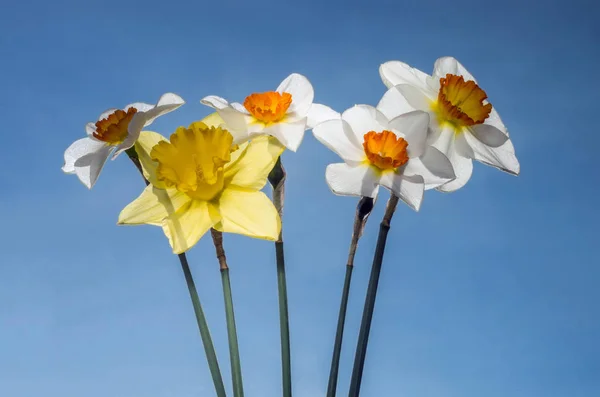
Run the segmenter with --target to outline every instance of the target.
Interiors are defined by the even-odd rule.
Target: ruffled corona
[[[471,125],[482,124],[489,115],[492,109],[492,104],[483,104],[487,98],[487,94],[473,81],[465,81],[463,76],[459,76],[447,73],[445,77],[440,78],[440,88],[438,94],[438,100],[435,106],[440,121],[446,121],[458,127],[473,126]]]
[[[371,131],[364,135],[364,140],[363,147],[368,160],[371,164],[382,170],[386,170],[395,169],[407,163],[409,159],[407,151],[408,143],[405,139],[398,137],[391,131],[385,130],[380,132]]]
[[[165,183],[166,187],[172,187],[194,199],[201,200],[210,200],[214,198],[222,191],[224,183],[224,167],[231,159],[231,152],[237,148],[232,145],[233,137],[226,129],[210,127],[201,122],[195,122],[187,128],[180,126],[170,138],[170,142],[162,141],[153,148],[150,155],[153,160],[158,162],[157,173],[157,179]]]
[[[137,108],[131,107],[126,111],[118,109],[106,117],[100,120],[95,123],[96,131],[92,134],[94,138],[112,145],[118,145],[124,141],[128,134],[128,127],[133,117],[137,112]]]
[[[285,117],[286,113],[292,102],[292,95],[286,92],[281,93],[274,91],[268,91],[270,92],[258,93],[254,93],[245,98],[244,106],[251,115],[258,120],[266,124],[272,123],[280,121]]]

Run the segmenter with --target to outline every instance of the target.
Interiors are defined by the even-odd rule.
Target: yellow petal
[[[162,141],[167,141],[167,139],[158,133],[150,131],[142,131],[138,139],[135,144],[135,149],[142,166],[144,177],[153,185],[162,189],[166,188],[163,182],[157,180],[156,175],[156,170],[158,163],[154,161],[149,157],[153,147]]]
[[[201,122],[205,124],[209,127],[218,127],[222,124],[224,124],[224,120],[221,117],[216,111],[208,116],[201,120]]]
[[[226,165],[225,172],[225,184],[237,186],[255,190],[259,190],[263,188],[266,183],[269,174],[279,157],[286,148],[279,143],[277,139],[269,136],[260,136],[252,139],[249,143],[245,151],[240,154],[236,161],[233,161]]]
[[[121,212],[118,219],[118,224],[123,225],[134,225],[147,224],[161,226],[164,219],[189,202],[190,198],[186,195],[174,189],[169,189],[165,190],[149,185],[145,189],[140,196],[124,208]]]
[[[219,211],[222,217],[221,222],[214,226],[217,230],[224,232],[240,234],[251,237],[273,241],[278,239],[281,228],[281,224],[279,216],[273,204],[267,196],[263,192],[252,191],[231,187],[223,192],[218,202]]]
[[[173,249],[173,253],[178,254],[185,252],[195,245],[204,234],[213,226],[220,221],[220,216],[218,211],[214,205],[205,201],[191,200],[188,204],[182,207],[176,212],[170,215],[163,223],[163,230],[168,239],[170,244]]]

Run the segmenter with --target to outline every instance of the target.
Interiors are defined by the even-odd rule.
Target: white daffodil
[[[208,96],[202,99],[201,103],[211,107],[217,111],[224,121],[224,126],[233,134],[235,143],[241,143],[256,135],[270,135],[275,137],[288,149],[295,152],[301,143],[306,130],[311,128],[320,122],[332,117],[332,111],[328,107],[317,104],[313,104],[314,92],[312,85],[305,76],[293,73],[284,80],[275,91],[271,91],[260,93],[254,93],[246,97],[244,103],[230,103],[221,97],[213,96]]]
[[[451,164],[444,154],[435,148],[427,145],[426,141],[429,119],[428,113],[420,111],[412,111],[389,120],[376,108],[366,105],[357,105],[345,111],[338,119],[327,120],[313,128],[313,134],[322,143],[341,157],[346,162],[327,166],[326,179],[332,191],[339,195],[376,197],[380,185],[390,190],[417,212],[421,205],[425,188],[439,186],[450,181],[455,177]]]
[[[517,176],[520,171],[520,166],[507,130],[497,112],[487,100],[487,94],[480,88],[472,75],[453,57],[442,57],[435,62],[433,75],[430,76],[399,61],[391,61],[380,65],[380,74],[384,83],[389,89],[378,104],[378,108],[388,117],[392,118],[409,111],[420,110],[429,112],[430,118],[428,142],[446,154],[454,168],[456,179],[438,188],[438,190],[448,192],[456,190],[465,185],[471,176],[473,167],[472,159],[476,160]]]
[[[100,115],[97,122],[86,124],[87,137],[77,140],[65,150],[64,157],[65,165],[61,168],[65,173],[76,174],[80,181],[87,187],[91,189],[95,183],[106,161],[111,154],[113,160],[122,152],[132,147],[138,138],[142,129],[150,124],[158,117],[174,110],[186,102],[178,95],[171,93],[167,93],[160,98],[156,105],[152,105],[145,103],[135,103],[128,105],[123,109],[109,109]]]

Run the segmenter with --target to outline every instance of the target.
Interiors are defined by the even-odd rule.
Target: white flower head
[[[416,211],[420,209],[425,189],[439,186],[452,180],[455,176],[450,162],[441,152],[426,143],[429,116],[426,112],[414,111],[401,115],[390,120],[376,108],[366,105],[356,105],[346,111],[336,119],[325,121],[313,128],[313,134],[322,143],[341,157],[345,163],[332,164],[327,167],[326,180],[332,191],[339,195],[377,197],[379,185],[388,189]]]
[[[471,177],[473,167],[472,160],[476,160],[517,176],[520,171],[520,166],[507,130],[496,111],[487,100],[487,94],[480,87],[472,75],[453,57],[441,57],[436,62],[431,76],[404,63],[397,61],[392,61],[382,64],[379,71],[384,84],[389,88],[377,106],[387,117],[392,118],[400,114],[416,110],[427,111],[430,115],[428,142],[448,156],[454,168],[456,179],[438,188],[439,191],[450,192],[463,187]]]
[[[86,124],[87,137],[77,140],[65,150],[64,157],[65,165],[61,168],[65,173],[76,174],[80,181],[87,187],[91,189],[97,180],[106,161],[111,154],[113,160],[122,152],[132,147],[135,143],[144,127],[149,125],[157,118],[176,109],[186,102],[181,97],[172,93],[168,93],[161,96],[156,105],[152,105],[145,103],[133,103],[122,109],[109,109],[100,115],[97,122]]]
[[[313,104],[314,92],[312,85],[306,77],[296,73],[292,73],[273,91],[254,93],[246,97],[243,104],[234,102],[230,103],[221,97],[213,96],[208,96],[202,99],[201,103],[215,109],[224,121],[224,125],[233,135],[236,143],[241,143],[256,135],[270,135],[278,139],[280,143],[290,150],[295,152],[301,144],[305,130],[309,129],[320,122],[331,117],[331,109],[323,105]]]

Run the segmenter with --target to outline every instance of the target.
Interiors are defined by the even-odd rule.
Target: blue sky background
[[[385,90],[377,72],[380,63],[398,59],[430,73],[436,57],[454,55],[475,75],[509,128],[523,172],[516,178],[479,164],[468,186],[453,194],[428,193],[419,214],[402,205],[396,212],[388,242],[362,389],[364,396],[449,397],[592,397],[600,395],[600,274],[598,248],[598,150],[600,135],[594,118],[598,111],[599,7],[595,1],[465,1],[223,2],[3,1],[0,16],[0,135],[2,139],[0,184],[0,395],[8,397],[190,397],[215,395],[179,264],[158,227],[116,227],[117,213],[142,191],[143,183],[125,156],[108,164],[92,192],[61,171],[64,151],[104,109],[139,101],[154,103],[164,91],[180,93],[189,103],[153,124],[153,130],[167,134],[210,113],[198,101],[208,93],[239,101],[252,92],[273,89],[292,71],[306,75],[315,87],[317,101],[341,111],[357,103],[376,104]],[[289,175],[284,218],[293,350],[293,384],[296,397],[324,396],[334,331],[356,199],[331,195],[323,177],[326,165],[340,160],[308,134],[298,153],[283,154]],[[225,241],[231,271],[247,397],[281,396],[279,334],[273,244],[227,234]],[[211,241],[207,236],[188,254],[228,386],[230,377],[221,281]],[[358,250],[350,302],[339,389],[342,396],[347,390],[372,255],[386,195],[380,198]]]

